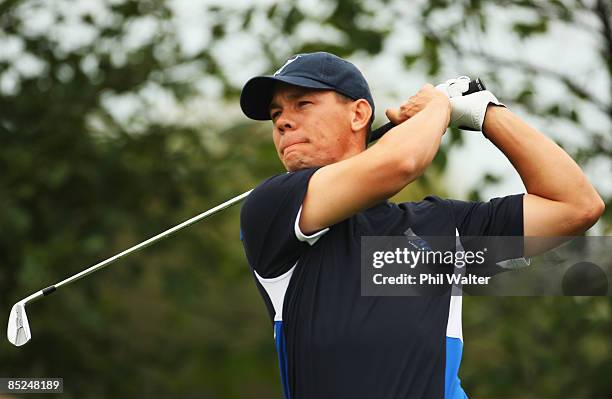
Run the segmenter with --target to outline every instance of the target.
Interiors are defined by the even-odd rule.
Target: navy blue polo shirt
[[[523,236],[523,193],[495,199],[485,202],[468,202],[429,196],[420,201],[396,204],[384,201],[343,221],[308,236],[300,231],[298,221],[309,180],[318,168],[312,168],[275,176],[263,182],[247,198],[241,212],[241,228],[246,256],[273,323],[285,399],[363,398],[392,399],[406,398],[447,399],[466,398],[458,377],[463,343],[461,328],[461,297],[447,295],[433,296],[375,297],[361,296],[360,250],[362,236],[400,236],[409,228],[418,236],[478,236]]]

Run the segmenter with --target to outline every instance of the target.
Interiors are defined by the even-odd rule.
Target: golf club
[[[241,201],[249,195],[252,189],[213,208],[187,220],[161,233],[123,251],[76,274],[56,284],[52,285],[34,293],[18,302],[12,307],[8,321],[7,334],[8,339],[14,346],[21,346],[28,342],[31,338],[31,332],[25,308],[26,305],[52,293],[61,287],[67,285],[80,279],[115,262],[119,259],[155,243],[197,222],[215,214]]]
[[[16,346],[21,346],[28,342],[31,338],[31,331],[25,309],[26,305],[52,293],[61,287],[67,285],[80,279],[113,263],[123,257],[153,244],[169,236],[174,233],[183,229],[220,211],[240,202],[250,194],[252,190],[249,190],[211,209],[189,219],[161,233],[123,251],[78,273],[55,284],[36,292],[14,304],[10,312],[7,329],[7,335],[9,342]],[[369,141],[370,143],[377,140],[395,126],[391,121],[372,132]],[[461,95],[468,95],[468,94],[486,89],[483,82],[478,78],[470,81],[468,89]]]

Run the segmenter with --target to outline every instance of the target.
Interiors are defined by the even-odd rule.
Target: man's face
[[[314,90],[286,84],[277,84],[270,106],[270,114],[273,124],[273,139],[279,158],[288,171],[293,171],[306,168],[325,165],[337,162],[355,153],[356,134],[351,130],[351,103],[343,101],[332,90]]]

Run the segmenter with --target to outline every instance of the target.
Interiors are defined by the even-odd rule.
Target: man
[[[272,76],[254,77],[244,86],[240,106],[249,118],[273,122],[273,140],[279,157],[288,172],[266,180],[253,191],[244,204],[241,215],[241,227],[246,255],[261,293],[273,319],[285,399],[310,398],[466,398],[457,376],[462,346],[459,303],[449,295],[413,297],[368,297],[360,295],[360,248],[362,236],[399,236],[409,229],[419,236],[454,235],[562,236],[579,234],[589,228],[603,212],[603,202],[578,166],[560,147],[518,118],[487,91],[450,99],[447,93],[426,84],[398,109],[387,110],[387,117],[397,125],[371,147],[365,148],[374,113],[374,103],[366,80],[354,65],[327,52],[296,55]],[[482,132],[507,156],[523,180],[528,193],[492,199],[488,202],[466,202],[429,196],[417,203],[392,204],[386,200],[418,178],[432,161],[449,122]],[[535,253],[534,248],[525,247],[524,257]]]

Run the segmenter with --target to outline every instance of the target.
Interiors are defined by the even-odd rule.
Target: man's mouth
[[[307,142],[305,141],[295,141],[297,142],[290,143],[283,148],[282,151],[283,156],[287,151],[289,149],[292,147],[296,146],[294,145],[303,144]]]

